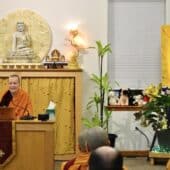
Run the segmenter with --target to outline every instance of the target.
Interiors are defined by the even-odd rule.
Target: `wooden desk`
[[[50,121],[45,122],[37,121],[17,121],[15,122],[16,134],[16,147],[15,154],[12,160],[11,160],[4,166],[0,166],[0,169],[5,170],[54,170],[54,122],[48,122]]]

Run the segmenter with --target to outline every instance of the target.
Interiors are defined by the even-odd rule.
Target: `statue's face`
[[[20,85],[18,77],[9,77],[9,82],[8,83],[9,87],[9,91],[13,94],[18,91]]]
[[[17,31],[22,32],[23,32],[25,28],[24,23],[17,23]]]

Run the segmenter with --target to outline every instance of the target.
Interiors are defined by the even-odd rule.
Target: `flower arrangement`
[[[147,126],[151,125],[154,131],[163,130],[163,129],[167,129],[169,128],[168,115],[168,110],[170,110],[170,89],[166,87],[162,87],[162,83],[157,86],[156,86],[152,84],[150,86],[146,88],[143,92],[144,93],[144,97],[148,98],[148,102],[142,107],[141,111],[134,113],[135,119],[141,122],[141,125],[146,127]]]

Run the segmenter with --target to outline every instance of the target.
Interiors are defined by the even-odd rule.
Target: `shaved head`
[[[89,170],[95,170],[99,169],[104,170],[123,170],[123,160],[122,156],[118,150],[114,148],[107,146],[102,146],[93,151],[90,156],[89,161]]]
[[[8,82],[9,90],[13,96],[16,92],[17,92],[20,86],[20,77],[18,75],[12,74],[14,75],[10,75],[9,78]]]

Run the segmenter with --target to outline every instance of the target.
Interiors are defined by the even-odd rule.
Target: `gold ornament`
[[[74,51],[75,52],[71,52],[70,55],[70,59],[68,64],[68,68],[71,69],[80,69],[80,68],[79,64],[77,60],[78,60],[79,53]]]

